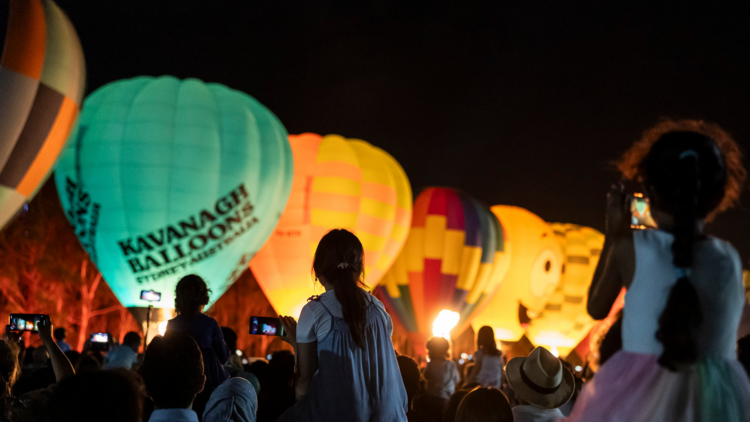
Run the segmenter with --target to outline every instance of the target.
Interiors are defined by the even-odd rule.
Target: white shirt
[[[159,410],[154,410],[149,419],[149,422],[198,422],[197,414],[192,409],[157,409]]]
[[[516,405],[512,410],[514,422],[553,422],[560,418],[565,417],[559,409],[560,408],[550,409],[544,409],[529,405]]]
[[[460,380],[460,375],[454,362],[449,360],[433,360],[428,363],[423,375],[427,381],[426,393],[435,396],[445,399],[449,399],[451,395],[455,392],[455,386]]]
[[[315,341],[322,341],[329,333],[333,322],[331,317],[325,309],[323,305],[336,317],[343,318],[343,313],[341,305],[336,298],[334,290],[332,289],[320,295],[320,301],[310,300],[303,308],[300,315],[296,335],[297,343],[309,343]],[[384,305],[376,298],[363,290],[369,297],[373,304],[385,310]]]

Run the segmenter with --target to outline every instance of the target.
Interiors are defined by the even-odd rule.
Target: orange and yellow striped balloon
[[[85,65],[82,49],[74,28],[62,10],[52,0],[10,0],[2,3],[0,9],[7,9],[0,16],[7,16],[4,32],[0,31],[0,43],[2,50],[0,61],[0,230],[37,191],[52,172],[59,153],[62,149],[79,112],[85,84]]]
[[[556,347],[562,356],[566,355],[584,339],[596,322],[590,316],[587,311],[587,296],[601,253],[605,235],[592,228],[560,223],[552,223],[551,226],[562,248],[564,263],[560,282],[539,316],[533,319],[527,327],[526,334],[533,344],[539,346]]]
[[[294,158],[294,177],[290,199],[273,234],[249,264],[264,293],[279,314],[298,316],[308,297],[316,293],[311,275],[312,259],[320,238],[332,228],[345,228],[356,234],[365,248],[365,272],[367,285],[374,287],[390,267],[405,242],[411,220],[412,191],[407,176],[396,160],[384,151],[364,141],[335,135],[322,136],[310,133],[289,136]]]

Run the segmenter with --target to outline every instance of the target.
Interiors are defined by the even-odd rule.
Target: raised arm
[[[476,376],[480,373],[482,365],[482,358],[483,354],[480,350],[474,353],[474,364],[471,369],[469,373],[464,381],[464,386],[468,385],[474,381]]]
[[[41,339],[49,354],[55,376],[58,383],[63,379],[71,375],[75,375],[75,371],[73,366],[67,357],[54,340],[52,336],[52,330],[53,328],[48,316],[38,323],[38,332]]]
[[[588,294],[587,310],[592,317],[598,320],[606,317],[620,292],[623,287],[628,287],[632,281],[635,269],[635,252],[632,231],[629,226],[626,196],[621,185],[613,187],[608,196],[605,242],[602,251]]]
[[[295,396],[297,400],[306,395],[313,377],[318,368],[317,345],[317,341],[307,342],[297,342],[297,323],[294,318],[281,316],[280,319],[284,329],[284,334],[281,338],[293,346],[296,361],[295,382]],[[307,313],[303,310],[300,319]]]

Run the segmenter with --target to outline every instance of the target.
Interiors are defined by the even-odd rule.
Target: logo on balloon
[[[205,279],[215,301],[236,281],[271,233],[288,200],[293,174],[292,153],[285,129],[274,115],[251,97],[218,84],[207,84],[194,79],[181,80],[171,77],[142,77],[112,83],[97,90],[86,100],[77,129],[60,159],[55,176],[62,206],[80,241],[121,303],[127,307],[146,307],[152,304],[139,295],[143,287],[163,293],[160,306],[172,307],[176,282],[184,275],[194,273]]]

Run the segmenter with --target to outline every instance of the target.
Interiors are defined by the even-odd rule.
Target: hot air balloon
[[[293,175],[292,154],[284,127],[272,113],[250,96],[218,84],[207,84],[195,79],[180,80],[173,77],[142,77],[114,82],[95,91],[85,102],[78,127],[61,156],[55,178],[62,206],[80,241],[121,303],[141,319],[143,310],[152,303],[141,298],[141,290],[161,292],[161,300],[152,304],[160,308],[173,308],[175,283],[184,275],[194,273],[203,277],[212,291],[212,302],[222,295],[247,267],[250,260],[273,230],[287,202]]]
[[[85,82],[85,65],[82,49],[74,28],[62,10],[51,0],[10,0],[1,7],[7,10],[7,20],[3,22],[5,31],[0,31],[0,43],[3,47],[0,63],[0,230],[26,202],[33,197],[52,172],[58,156],[77,117],[83,94]]]
[[[476,329],[484,325],[492,326],[497,339],[505,341],[518,341],[525,333],[519,317],[534,317],[540,314],[547,301],[554,291],[560,279],[563,262],[562,248],[550,225],[534,214],[522,208],[498,205],[491,208],[503,226],[506,238],[513,248],[510,267],[497,292],[484,310],[473,319],[472,326]]]
[[[392,263],[405,241],[411,219],[411,189],[407,176],[396,160],[384,151],[362,140],[346,139],[337,135],[322,136],[310,133],[290,135],[289,140],[294,156],[294,179],[288,204],[272,235],[251,262],[250,267],[264,292],[278,313],[297,316],[309,297],[316,293],[311,273],[313,255],[322,236],[333,228],[345,228],[355,233],[361,241],[365,250],[365,267],[366,281],[371,287],[377,284]]]
[[[378,293],[408,331],[428,336],[433,332],[433,323],[441,312],[445,310],[458,313],[459,319],[455,332],[461,332],[497,289],[507,270],[511,254],[503,226],[489,210],[467,195],[448,188],[428,188],[419,195],[414,205],[414,213],[410,232],[404,248],[378,289]]]
[[[583,340],[596,322],[589,315],[586,307],[588,291],[596,269],[604,242],[604,235],[594,229],[571,224],[551,223],[552,228],[562,248],[564,263],[560,282],[539,316],[535,318],[529,323],[526,334],[533,344],[550,348],[556,348],[561,355],[565,355]]]

